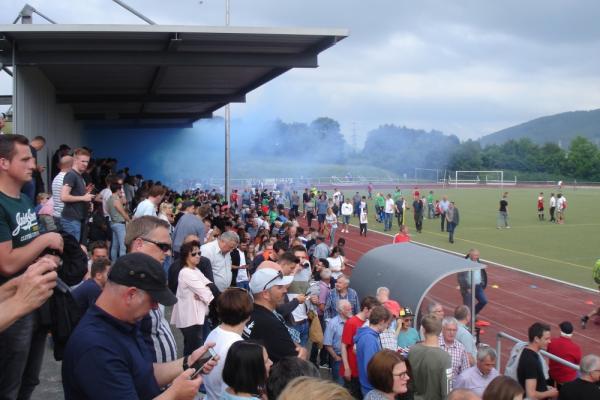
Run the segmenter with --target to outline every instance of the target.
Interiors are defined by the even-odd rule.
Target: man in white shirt
[[[551,195],[549,202],[549,208],[550,218],[549,222],[556,222],[555,216],[556,204],[556,198],[553,192]]]
[[[134,219],[146,215],[157,216],[157,208],[166,193],[166,189],[161,185],[153,185],[149,191],[148,198],[139,203],[134,214]]]
[[[53,180],[51,188],[52,192],[53,206],[53,217],[57,225],[59,224],[64,204],[61,199],[61,194],[64,178],[67,172],[71,170],[73,163],[73,157],[68,155],[62,157],[59,162],[60,171]]]
[[[210,260],[213,272],[214,283],[221,292],[230,286],[232,278],[231,257],[230,252],[238,246],[240,240],[236,232],[229,231],[225,231],[218,239],[201,246],[201,254]]]
[[[494,349],[488,346],[480,348],[477,352],[477,364],[465,370],[455,379],[453,387],[457,389],[461,388],[468,389],[474,392],[481,397],[488,384],[499,375],[498,371],[494,368],[497,356]]]
[[[345,202],[341,207],[341,212],[343,220],[343,227],[341,231],[343,233],[349,233],[348,229],[348,225],[350,221],[350,217],[352,216],[354,209],[353,205],[351,203],[351,199],[347,198]]]
[[[557,223],[559,224],[563,224],[564,222],[564,218],[565,210],[567,206],[567,200],[565,196],[560,193],[558,193],[556,201]]]
[[[107,207],[109,199],[112,195],[112,192],[109,186],[113,183],[120,183],[122,186],[122,180],[115,174],[110,174],[105,178],[106,187],[99,192],[96,198],[96,201],[101,201],[102,205],[103,213],[104,217],[110,220],[110,218]]]
[[[384,215],[384,231],[391,231],[392,225],[392,218],[394,214],[395,208],[395,203],[390,193],[386,197],[384,209],[385,214]]]

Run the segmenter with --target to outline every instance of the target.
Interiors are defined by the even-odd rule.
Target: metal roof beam
[[[242,103],[246,101],[246,96],[242,94],[227,95],[205,94],[119,94],[116,93],[108,94],[79,93],[81,94],[57,94],[56,99],[58,103],[86,103],[90,104],[97,103],[136,103],[140,102],[149,103],[204,103],[209,102]]]
[[[207,113],[116,113],[75,113],[75,119],[82,120],[114,120],[143,119],[150,120],[157,119],[155,120],[164,119],[164,120],[171,119],[189,119],[211,118],[213,113]]]
[[[209,53],[187,52],[131,52],[16,52],[16,64],[21,65],[139,65],[166,66],[220,66],[251,67],[300,68],[316,68],[318,64],[316,54],[275,54],[253,53]]]

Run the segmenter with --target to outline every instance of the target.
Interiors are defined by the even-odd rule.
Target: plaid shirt
[[[357,292],[351,288],[347,288],[347,294],[345,297],[341,297],[337,289],[333,289],[329,292],[324,312],[324,318],[327,320],[332,318],[338,315],[337,310],[337,304],[339,300],[344,299],[348,300],[352,306],[352,311],[355,316],[360,310],[359,307],[359,301]]]
[[[397,341],[397,337],[394,330],[390,328],[389,328],[379,334],[381,343],[383,349],[388,349],[393,351],[397,351],[398,349]]]
[[[452,345],[448,345],[444,340],[442,334],[439,337],[439,345],[441,349],[449,353],[452,359],[452,370],[453,378],[451,379],[456,379],[461,372],[469,368],[469,363],[465,349],[464,345],[456,340],[455,339]]]

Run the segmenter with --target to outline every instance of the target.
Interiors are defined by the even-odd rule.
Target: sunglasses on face
[[[277,275],[266,283],[263,288],[263,292],[265,290],[267,290],[267,286],[278,279],[283,279],[283,275],[282,271],[278,271]]]
[[[166,252],[170,252],[172,250],[172,246],[170,243],[160,242],[155,241],[147,238],[143,238],[142,236],[141,240],[154,244],[156,246],[162,251],[166,253]]]
[[[194,252],[190,253],[192,257],[199,256],[200,254],[200,252]]]

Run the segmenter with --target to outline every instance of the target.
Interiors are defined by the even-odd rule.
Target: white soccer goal
[[[455,178],[453,182],[456,188],[459,185],[489,185],[500,186],[500,188],[504,188],[504,171],[501,170],[497,171],[455,171]]]
[[[414,178],[415,184],[424,183],[439,183],[442,178],[443,180],[443,175],[444,171],[439,169],[422,168],[418,168],[414,167]]]

